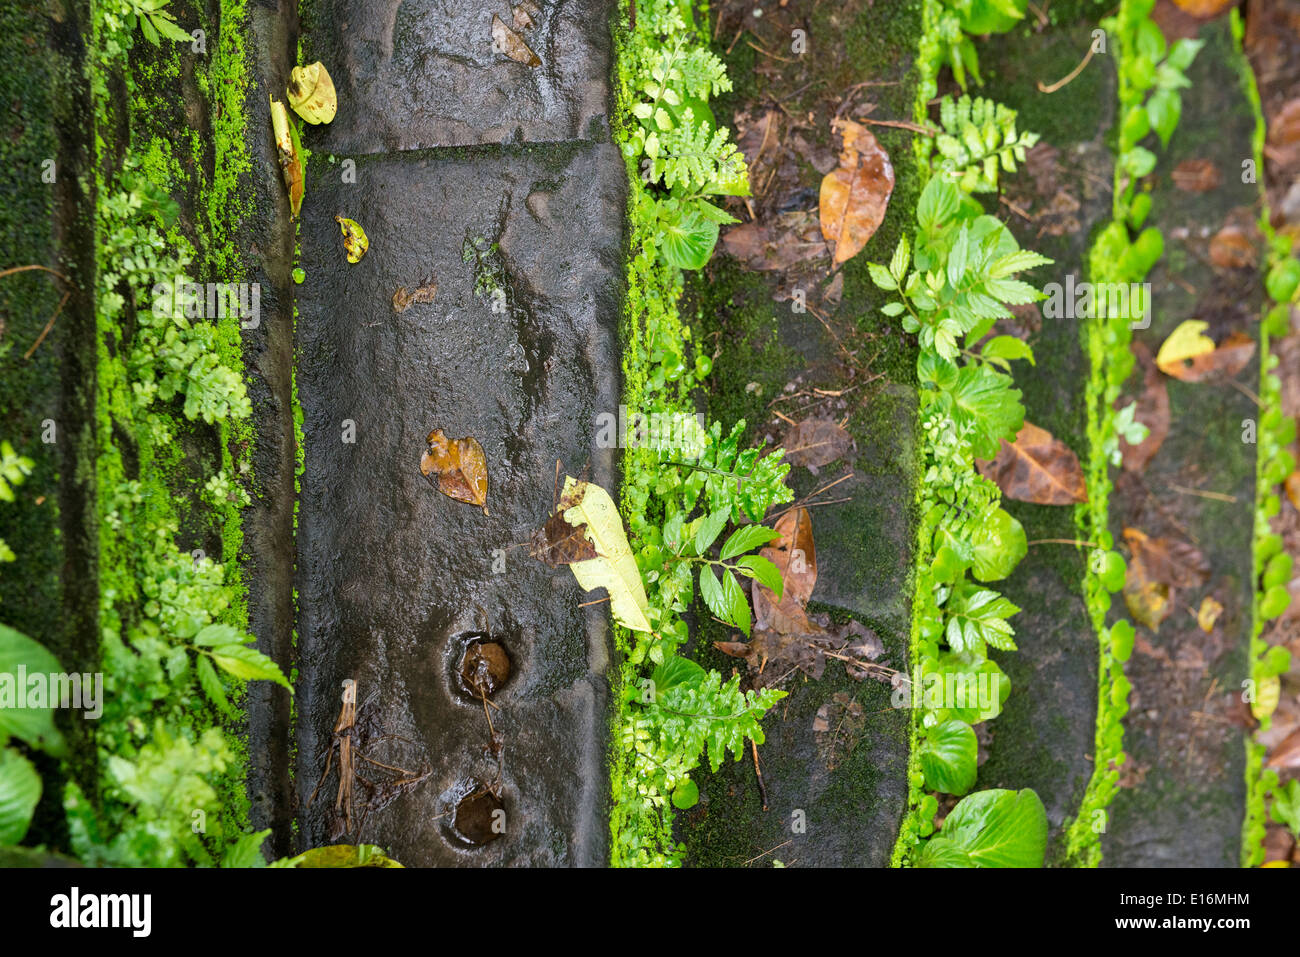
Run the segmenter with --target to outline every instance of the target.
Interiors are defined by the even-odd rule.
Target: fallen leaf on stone
[[[1146,439],[1133,446],[1121,437],[1120,444],[1123,468],[1141,474],[1158,451],[1169,433],[1171,414],[1166,382],[1153,361],[1150,351],[1143,343],[1135,342],[1132,347],[1144,369],[1144,388],[1137,400],[1135,420],[1148,428]]]
[[[291,107],[305,121],[312,124],[329,124],[337,113],[337,100],[335,88],[329,73],[319,60],[306,66],[297,66],[293,68],[286,93]]]
[[[575,495],[581,490],[581,486],[573,486],[566,496],[562,496],[553,513],[531,539],[529,550],[531,557],[540,560],[553,567],[598,557],[595,548],[588,537],[586,524],[572,525],[564,517],[567,510],[579,503]]]
[[[1183,11],[1193,16],[1203,19],[1208,19],[1218,15],[1235,4],[1236,0],[1173,0],[1174,4]]]
[[[1271,768],[1282,769],[1300,768],[1300,728],[1298,728],[1271,749],[1266,765]]]
[[[1212,569],[1201,551],[1189,542],[1170,538],[1150,538],[1140,530],[1133,528],[1124,528],[1123,537],[1133,556],[1143,566],[1145,578],[1179,588],[1193,588],[1202,586],[1209,578]]]
[[[1217,620],[1223,610],[1223,605],[1211,596],[1206,596],[1202,601],[1197,613],[1197,622],[1202,631],[1208,633],[1212,631]]]
[[[894,172],[888,155],[867,128],[851,120],[836,120],[832,127],[842,135],[842,147],[839,157],[840,166],[823,177],[820,190],[819,214],[822,235],[835,246],[833,261],[835,265],[846,261],[860,251],[882,223],[895,182]]]
[[[1187,159],[1178,164],[1172,174],[1173,184],[1180,190],[1188,192],[1207,192],[1215,189],[1222,183],[1222,175],[1216,164],[1207,159]]]
[[[786,434],[783,444],[785,451],[784,459],[794,465],[808,468],[815,476],[819,467],[845,457],[854,442],[848,432],[832,420],[825,418],[809,418],[792,427]]]
[[[1245,268],[1253,265],[1256,257],[1255,249],[1244,229],[1238,226],[1230,224],[1222,228],[1211,240],[1209,246],[1209,253],[1212,264],[1221,268]]]
[[[817,559],[810,512],[802,507],[785,512],[773,527],[779,536],[759,553],[774,564],[780,572],[783,585],[782,598],[778,601],[771,590],[755,581],[753,595],[756,629],[772,628],[781,631],[794,631],[801,627],[806,619],[803,610],[810,599],[817,579]]]
[[[1255,350],[1255,342],[1247,335],[1238,331],[1231,332],[1218,346],[1204,333],[1209,324],[1201,320],[1189,319],[1181,323],[1161,346],[1156,358],[1157,367],[1166,374],[1186,382],[1199,382],[1212,377],[1225,378],[1235,375],[1247,365]]]
[[[540,17],[540,9],[529,0],[524,1],[512,7],[513,26],[516,31],[521,31],[535,28],[535,18]]]
[[[573,528],[585,527],[597,557],[572,562],[568,566],[582,589],[606,588],[610,599],[611,613],[615,621],[632,630],[647,632],[653,631],[647,617],[648,602],[640,574],[628,542],[617,507],[607,492],[601,486],[567,477],[559,507],[566,523]],[[575,503],[565,508],[566,501]]]
[[[438,288],[436,281],[430,279],[410,293],[405,287],[399,287],[395,292],[392,298],[392,303],[394,311],[399,314],[403,312],[411,305],[415,303],[428,303],[434,300]]]
[[[1256,686],[1254,699],[1251,703],[1251,711],[1256,720],[1262,722],[1273,714],[1279,704],[1281,688],[1280,678],[1276,675],[1270,675],[1259,680]]]
[[[492,45],[495,52],[506,56],[515,61],[531,67],[541,66],[541,60],[529,47],[517,31],[510,27],[494,13],[492,20]]]
[[[1294,507],[1300,511],[1300,471],[1293,471],[1286,479],[1284,483],[1285,494]]]
[[[478,506],[487,514],[486,501],[488,490],[488,477],[484,452],[478,441],[472,437],[449,440],[441,429],[434,429],[427,437],[428,448],[421,458],[420,471],[433,484],[435,477],[438,490],[452,499]]]
[[[1008,498],[1037,504],[1066,505],[1087,501],[1085,480],[1078,458],[1072,450],[1045,430],[1026,421],[1013,443],[1003,442],[995,460],[977,462],[977,468],[984,477],[994,481]]]
[[[336,216],[336,220],[340,225],[348,262],[352,264],[358,263],[366,253],[369,247],[369,241],[362,227],[352,219]]]
[[[1152,580],[1136,554],[1127,564],[1123,593],[1126,605],[1133,619],[1154,632],[1171,612],[1171,591],[1168,584]]]
[[[273,97],[269,99],[277,157],[288,192],[292,217],[296,218],[299,214],[305,190],[305,178],[300,143],[296,127],[290,119],[283,103],[276,101]]]

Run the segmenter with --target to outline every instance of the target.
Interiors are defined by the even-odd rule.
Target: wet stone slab
[[[1243,442],[1243,421],[1259,414],[1249,397],[1226,383],[1185,383],[1168,380],[1170,433],[1140,477],[1127,472],[1117,478],[1111,505],[1112,531],[1118,543],[1124,526],[1191,542],[1203,553],[1212,571],[1204,587],[1175,589],[1173,613],[1154,631],[1138,625],[1135,649],[1124,670],[1132,685],[1124,735],[1127,760],[1102,843],[1104,867],[1238,867],[1246,797],[1244,776],[1246,731],[1241,724],[1239,694],[1249,673],[1248,650],[1252,624],[1252,545],[1256,445]],[[1235,330],[1257,339],[1263,287],[1254,269],[1217,269],[1208,263],[1207,242],[1231,214],[1257,216],[1258,185],[1241,183],[1241,160],[1249,155],[1255,117],[1239,81],[1240,58],[1234,50],[1226,19],[1201,27],[1206,43],[1189,72],[1180,124],[1156,169],[1150,222],[1165,234],[1165,254],[1150,275],[1153,314],[1149,328],[1134,332],[1134,340],[1154,353],[1183,319],[1198,318],[1210,324],[1205,333],[1218,342]],[[1222,178],[1208,191],[1177,189],[1172,173],[1185,161],[1212,162]],[[1224,607],[1210,633],[1198,628],[1195,613],[1208,595]],[[1234,379],[1253,392],[1259,376],[1257,354]],[[1129,396],[1142,387],[1140,367],[1125,386]]]
[[[579,145],[472,150],[467,154],[361,158],[355,184],[343,184],[335,166],[313,160],[301,231],[301,259],[309,274],[299,288],[298,351],[306,449],[299,527],[299,804],[303,843],[328,843],[337,780],[332,773],[310,809],[306,804],[324,764],[345,678],[356,679],[362,718],[372,722],[370,757],[412,770],[425,763],[430,777],[367,820],[359,838],[386,845],[407,865],[599,865],[606,859],[608,612],[579,590],[570,573],[535,562],[521,546],[550,512],[556,458],[576,475],[589,463],[591,480],[614,487],[612,453],[594,448],[596,415],[617,409],[621,386],[617,326],[620,309],[624,172],[614,146]],[[489,472],[488,513],[439,494],[419,472],[426,434],[436,428],[481,442]],[[501,642],[510,658],[510,676],[493,697],[492,722],[504,746],[500,765],[490,754],[485,706],[461,693],[457,678],[466,642],[479,634]],[[478,782],[495,782],[506,833],[478,848],[462,844],[450,832],[452,805]],[[370,238],[369,252],[354,266],[346,261],[336,213],[358,220]],[[438,286],[431,300],[394,310],[394,291],[429,285]],[[488,821],[495,804],[480,800],[471,810]],[[373,781],[381,772],[363,762],[358,771]]]
[[[308,46],[310,57],[326,62],[337,89],[341,109],[320,140],[322,148],[345,155],[446,146],[599,138],[608,125],[608,78],[611,65],[608,0],[536,0],[531,28],[521,27],[517,34],[541,62],[530,67],[493,48],[493,16],[513,30],[514,16],[507,0],[485,3],[474,0],[320,0],[313,10]]]

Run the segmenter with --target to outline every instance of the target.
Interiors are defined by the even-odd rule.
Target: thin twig
[[[1036,85],[1040,92],[1050,94],[1062,88],[1078,76],[1090,61],[1095,51],[1095,45],[1090,43],[1087,53],[1081,62],[1066,76],[1054,84],[1046,85],[1039,80]]]
[[[1171,484],[1169,488],[1174,491],[1184,494],[1192,495],[1208,499],[1234,504],[1238,501],[1235,496],[1224,493],[1206,491],[1190,488],[1175,484]]]
[[[762,809],[766,812],[769,808],[767,794],[759,761],[756,742],[751,738],[750,740],[753,759],[762,805]]]

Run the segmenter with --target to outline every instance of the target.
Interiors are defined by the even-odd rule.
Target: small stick
[[[586,607],[600,604],[610,600],[608,594],[606,597],[588,602],[582,603],[576,607]]]
[[[1095,51],[1095,45],[1090,44],[1087,53],[1081,62],[1065,77],[1053,84],[1045,85],[1041,81],[1037,81],[1037,87],[1040,92],[1049,94],[1057,91],[1069,83],[1078,76],[1090,61]]]
[[[792,839],[787,839],[786,841],[744,862],[741,866],[744,866],[750,863],[752,863],[773,852],[787,845],[792,843]]]
[[[1170,489],[1179,493],[1192,495],[1214,500],[1234,504],[1238,501],[1236,497],[1228,494],[1194,489],[1175,484],[1171,484]]]
[[[757,752],[757,746],[752,737],[750,740],[753,759],[760,794],[762,803],[762,809],[766,812],[769,808],[767,794]]]
[[[1047,539],[1034,540],[1027,542],[1028,547],[1041,544],[1067,544],[1082,547],[1099,548],[1100,546],[1096,543],[1089,542],[1076,539],[1051,538]]]
[[[907,121],[879,120],[861,116],[854,118],[860,123],[904,129],[932,137],[937,135],[934,129]]]
[[[750,47],[763,55],[784,62],[793,63],[798,61],[780,56],[769,52],[751,41],[746,41]]]

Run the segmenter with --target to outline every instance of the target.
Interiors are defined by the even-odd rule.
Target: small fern
[[[940,121],[945,131],[936,136],[936,146],[939,154],[938,171],[957,184],[967,193],[997,191],[999,170],[1015,172],[1017,162],[1024,162],[1027,150],[1039,141],[1038,133],[1017,131],[1015,110],[986,98],[963,95],[958,100],[946,95],[940,103]]]

